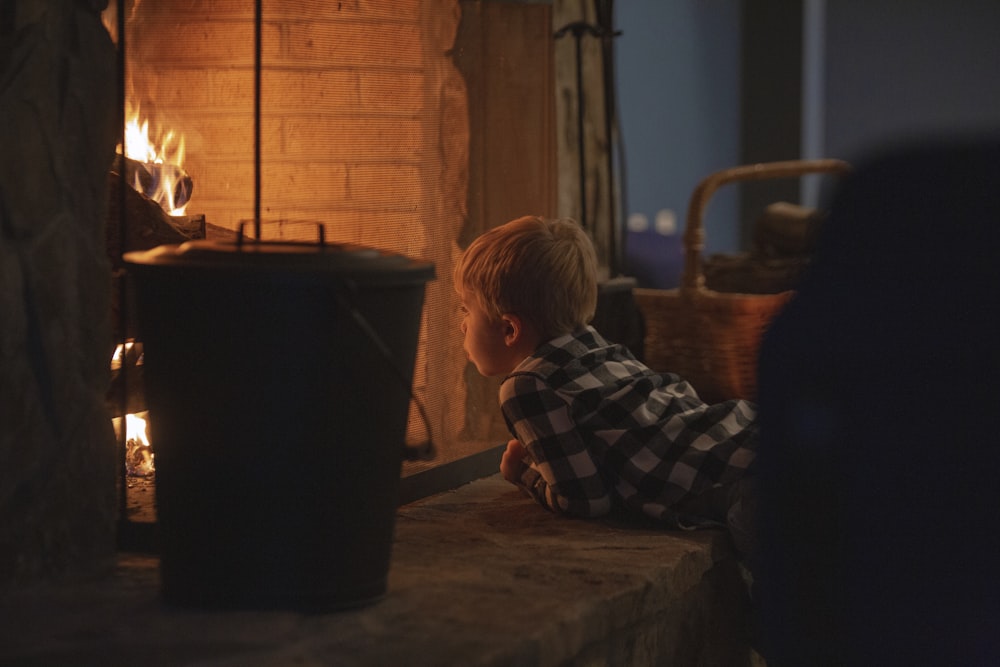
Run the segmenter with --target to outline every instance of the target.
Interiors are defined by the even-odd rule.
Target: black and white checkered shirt
[[[702,402],[692,387],[674,374],[653,372],[640,362],[623,346],[608,343],[590,326],[582,330],[545,343],[505,378],[500,388],[501,408],[510,430],[528,451],[528,466],[521,479],[521,486],[546,507],[560,513],[589,517],[604,515],[617,502],[661,520],[677,521],[671,507],[718,484],[725,484],[742,478],[755,456],[758,431],[755,406],[740,399],[712,405]]]

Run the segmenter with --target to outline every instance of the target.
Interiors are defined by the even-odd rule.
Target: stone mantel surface
[[[375,604],[355,610],[326,614],[262,611],[213,612],[171,609],[158,600],[158,559],[149,555],[121,554],[116,572],[109,579],[68,585],[44,584],[5,592],[0,600],[0,665],[198,665],[242,667],[308,665],[378,666],[401,665],[520,666],[565,665],[754,665],[747,639],[747,599],[725,534],[712,530],[687,533],[665,531],[641,519],[574,520],[551,515],[496,475],[399,508],[387,596]]]

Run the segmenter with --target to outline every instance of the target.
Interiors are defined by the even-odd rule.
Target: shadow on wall
[[[996,416],[1000,398],[1000,326],[995,308],[1000,301],[1000,136],[897,147],[863,161],[837,193],[814,259],[796,297],[773,324],[762,346],[759,375],[763,561],[760,578],[764,648],[769,665],[880,664],[986,664],[1000,655],[1000,578],[997,573],[1000,451]]]

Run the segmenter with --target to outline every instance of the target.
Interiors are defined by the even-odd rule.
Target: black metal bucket
[[[434,277],[434,265],[360,246],[243,241],[233,242],[197,241],[124,255],[136,292],[139,329],[145,351],[145,384],[156,470],[156,497],[162,598],[169,604],[204,608],[281,608],[306,611],[325,611],[374,603],[386,592],[413,371],[426,282]]]

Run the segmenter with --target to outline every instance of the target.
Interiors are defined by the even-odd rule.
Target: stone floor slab
[[[718,531],[670,532],[642,519],[574,520],[550,514],[496,475],[399,508],[387,597],[368,607],[328,614],[249,611],[212,612],[172,609],[159,600],[157,558],[123,553],[113,578],[69,585],[38,585],[5,593],[0,601],[0,665],[189,665],[259,667],[298,665],[378,666],[387,665],[537,666],[548,665],[749,665],[746,597],[725,535]]]

